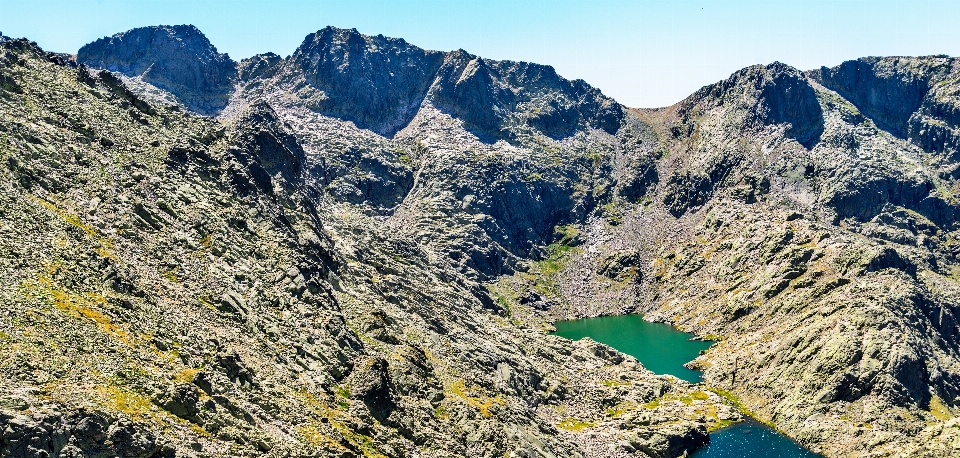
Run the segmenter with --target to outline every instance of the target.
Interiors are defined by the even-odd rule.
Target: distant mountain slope
[[[862,452],[878,456],[953,456],[960,430],[955,416],[960,386],[960,290],[957,283],[957,182],[952,173],[958,161],[948,149],[926,150],[919,137],[905,138],[891,126],[919,117],[924,105],[949,104],[949,98],[921,92],[910,95],[915,104],[907,108],[882,108],[902,99],[883,66],[857,77],[858,85],[843,86],[815,71],[805,75],[780,64],[747,68],[669,108],[635,112],[660,132],[667,155],[657,163],[661,183],[645,208],[625,209],[616,225],[596,231],[557,282],[569,303],[559,314],[617,310],[601,301],[623,296],[650,317],[723,340],[698,360],[708,382],[738,393],[747,404],[805,443],[833,457]],[[943,57],[886,60],[908,62],[942,94],[951,94],[955,73],[944,73]],[[629,274],[640,282],[635,294],[615,293]],[[925,121],[947,133],[954,127],[947,117]],[[844,90],[857,91],[847,101]]]
[[[137,77],[148,83],[172,93],[188,108],[201,114],[208,115],[217,113],[227,104],[229,95],[233,92],[233,83],[236,78],[236,64],[227,54],[219,54],[216,49],[197,28],[187,25],[174,26],[142,27],[101,39],[84,46],[77,53],[77,61],[92,68],[102,68],[131,77]]]
[[[958,145],[957,125],[960,120],[960,102],[957,84],[959,64],[956,59],[945,56],[925,57],[874,57],[845,62],[837,67],[811,72],[812,76],[857,106],[862,113],[886,130],[901,138],[905,138],[927,151],[942,154],[956,162]]]

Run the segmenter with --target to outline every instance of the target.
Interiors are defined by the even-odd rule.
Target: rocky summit
[[[567,80],[545,65],[484,59],[464,51],[430,52],[397,39],[329,27],[309,35],[292,55],[261,54],[235,62],[190,25],[138,28],[89,43],[74,56],[46,52],[27,39],[0,39],[0,457],[435,457],[472,456],[557,457],[684,457],[708,442],[710,432],[751,415],[827,457],[954,457],[960,450],[960,63],[948,56],[867,58],[805,72],[780,63],[746,68],[668,108],[626,108],[582,81]],[[549,334],[557,320],[634,312],[717,342],[690,364],[705,374],[699,385],[648,371],[635,359],[589,339],[570,341]]]

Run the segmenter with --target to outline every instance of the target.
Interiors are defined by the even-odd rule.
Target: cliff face
[[[959,119],[956,92],[957,64],[956,59],[945,56],[911,57],[866,58],[846,62],[834,68],[823,68],[817,72],[811,72],[814,77],[820,79],[824,85],[850,101],[869,118],[889,132],[901,138],[905,138],[926,151],[943,154],[954,159],[958,146],[955,128]]]
[[[748,67],[666,109],[628,110],[581,81],[567,81],[547,66],[423,50],[400,40],[329,27],[309,36],[290,58],[265,53],[234,63],[191,26],[137,28],[83,47],[77,66],[22,39],[0,42],[0,150],[3,154],[0,255],[6,313],[0,316],[0,450],[15,456],[226,456],[451,456],[679,456],[707,441],[707,430],[739,417],[728,392],[757,415],[826,456],[953,456],[960,436],[960,349],[957,223],[956,97],[959,73],[950,57],[870,58],[805,73],[780,63]],[[588,340],[573,343],[545,334],[555,319],[634,311],[720,341],[695,362],[707,380],[700,387],[650,373],[630,358]]]
[[[307,36],[289,60],[287,71],[303,80],[311,88],[320,92],[313,108],[326,115],[352,121],[358,126],[385,135],[391,135],[406,125],[416,113],[425,96],[433,77],[443,60],[443,53],[423,50],[408,44],[402,39],[363,36],[355,31],[329,27]]]
[[[216,49],[197,28],[187,25],[174,26],[142,27],[100,39],[84,46],[77,52],[77,61],[89,67],[105,69],[131,77],[137,77],[148,83],[171,93],[190,110],[206,115],[215,114],[227,104],[229,96],[233,91],[233,82],[236,78],[236,64],[227,54],[219,54]]]

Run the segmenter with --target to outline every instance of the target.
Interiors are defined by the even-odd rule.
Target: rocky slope
[[[556,282],[566,303],[554,312],[561,316],[634,309],[720,342],[694,363],[705,371],[706,383],[736,392],[746,405],[810,447],[831,456],[954,456],[960,448],[957,412],[958,337],[957,238],[955,161],[949,137],[953,124],[932,106],[952,106],[953,59],[933,57],[869,59],[804,73],[780,64],[747,68],[667,109],[634,111],[660,133],[667,154],[658,164],[661,185],[642,205],[626,209],[617,223],[592,226],[585,249],[575,254]],[[622,278],[636,275],[640,283],[624,294]],[[901,109],[912,102],[912,112]]]
[[[617,456],[639,450],[653,456],[678,456],[707,441],[707,430],[741,415],[716,393],[647,371],[633,360],[594,342],[570,342],[515,323],[477,281],[482,274],[402,232],[386,215],[411,191],[429,147],[411,139],[393,140],[308,109],[293,117],[297,104],[272,106],[270,97],[232,108],[233,118],[218,120],[185,112],[179,105],[149,104],[117,75],[76,65],[23,39],[2,43],[0,105],[3,164],[0,252],[4,306],[0,315],[0,453],[4,456],[370,456]],[[293,99],[284,91],[275,100]]]
[[[423,50],[400,40],[329,27],[309,36],[289,58],[266,53],[233,63],[191,26],[134,29],[83,47],[75,64],[21,39],[0,43],[0,146],[5,166],[0,214],[3,310],[0,454],[35,456],[351,456],[679,456],[705,442],[707,430],[739,417],[738,405],[827,456],[953,456],[960,450],[957,253],[957,68],[952,57],[870,58],[805,73],[779,63],[745,69],[669,108],[628,110],[581,81],[568,81],[546,66]],[[701,387],[650,373],[630,358],[588,340],[573,343],[545,334],[555,319],[635,311],[720,341],[694,363],[706,372]]]

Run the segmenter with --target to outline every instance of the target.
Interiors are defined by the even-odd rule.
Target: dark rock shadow
[[[294,67],[300,70],[308,85],[322,92],[322,96],[308,102],[308,107],[322,114],[353,122],[357,126],[390,138],[409,123],[417,113],[436,72],[443,60],[444,54],[436,51],[427,51],[409,44],[405,40],[379,36],[365,36],[353,29],[342,29],[327,27],[306,37],[303,43],[289,59]]]
[[[121,73],[129,77],[140,77],[146,82],[171,93],[190,110],[203,115],[216,115],[226,106],[234,89],[233,84],[237,74],[236,63],[226,54],[220,54],[204,35],[192,25],[158,26],[138,28],[100,39],[84,46],[78,52],[76,61],[87,66]]]

